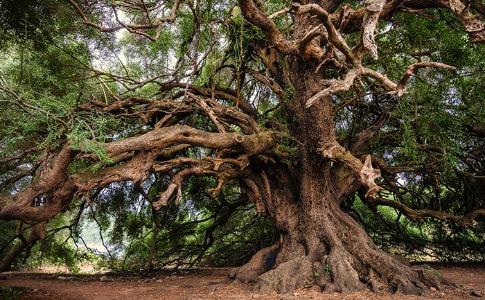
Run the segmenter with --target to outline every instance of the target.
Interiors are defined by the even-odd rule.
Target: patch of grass
[[[331,277],[332,277],[333,273],[332,275],[332,268],[330,264],[326,263],[324,269],[325,274],[326,274]]]
[[[26,292],[30,290],[28,288],[18,287],[0,287],[0,299],[11,300],[18,299]]]

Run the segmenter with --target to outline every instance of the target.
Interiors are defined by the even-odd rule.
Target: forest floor
[[[307,290],[303,290],[287,294],[259,294],[251,289],[250,285],[234,282],[227,277],[228,269],[207,269],[188,272],[181,274],[158,274],[151,277],[103,275],[69,275],[29,273],[9,273],[2,275],[0,282],[0,299],[46,300],[61,299],[65,300],[104,299],[193,299],[350,299],[354,300],[363,299],[375,300],[392,299],[485,299],[485,265],[463,264],[432,264],[432,267],[438,270],[446,277],[456,283],[457,287],[453,288],[449,287],[439,290],[430,290],[428,295],[420,297],[416,296],[393,295],[385,293],[375,294],[367,291],[355,293],[327,294]]]

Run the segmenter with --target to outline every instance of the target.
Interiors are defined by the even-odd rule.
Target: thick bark
[[[400,292],[410,294],[424,294],[429,287],[439,288],[444,281],[437,273],[429,269],[414,268],[377,248],[357,222],[340,209],[339,202],[334,191],[340,187],[335,185],[318,165],[307,165],[302,168],[304,172],[300,180],[299,193],[291,193],[284,179],[268,175],[272,187],[281,187],[274,190],[271,200],[265,198],[265,204],[270,215],[281,232],[281,239],[275,245],[263,249],[252,258],[249,263],[234,271],[232,275],[245,282],[255,282],[257,288],[264,292],[275,291],[283,293],[302,288],[310,288],[332,292],[355,291],[369,288],[374,291],[386,289],[392,292]],[[282,193],[281,186],[285,186],[286,192]],[[297,200],[292,196],[299,195]]]
[[[302,108],[295,110],[297,122],[292,124],[291,131],[293,136],[303,144],[300,163],[295,170],[289,171],[282,167],[273,167],[269,170],[249,173],[251,190],[267,191],[249,197],[263,202],[263,206],[281,233],[281,239],[276,245],[262,250],[246,265],[234,272],[234,276],[245,281],[255,281],[257,287],[263,291],[276,291],[282,293],[301,288],[312,288],[331,292],[354,291],[368,288],[374,291],[385,289],[395,292],[422,294],[431,286],[438,289],[443,280],[428,270],[417,270],[378,249],[358,223],[347,214],[340,209],[341,200],[350,193],[355,191],[361,184],[351,169],[343,164],[332,162],[319,153],[319,147],[325,147],[336,143],[333,115],[333,104],[329,96],[306,110],[305,102],[321,88],[321,81],[311,67],[297,61],[293,67],[296,96],[294,100],[295,107]],[[268,258],[272,252],[277,252],[275,262],[272,268],[268,265]],[[302,77],[306,80],[295,80]]]

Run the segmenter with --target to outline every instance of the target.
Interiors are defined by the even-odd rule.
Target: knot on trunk
[[[235,134],[234,137],[234,141],[240,144],[244,142],[244,136],[243,136],[239,134]]]

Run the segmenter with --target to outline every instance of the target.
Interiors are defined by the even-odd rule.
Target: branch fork
[[[381,173],[379,169],[374,169],[372,166],[371,155],[367,155],[364,164],[349,151],[336,142],[322,147],[319,150],[325,158],[338,161],[350,168],[358,179],[361,185],[367,187],[366,198],[374,199],[382,188],[374,182],[377,178],[381,177]]]

